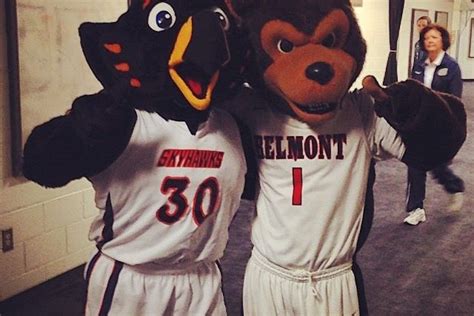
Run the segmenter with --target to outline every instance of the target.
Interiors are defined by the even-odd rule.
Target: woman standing
[[[461,98],[463,85],[460,68],[457,62],[445,52],[450,46],[450,39],[449,32],[442,26],[435,24],[430,24],[424,28],[420,33],[420,40],[421,48],[427,55],[426,60],[420,60],[414,65],[411,76],[412,78],[421,82],[426,86],[434,90],[451,94]],[[406,209],[409,214],[404,220],[405,224],[416,225],[426,220],[426,216],[423,204],[425,198],[426,172],[411,168],[408,168],[408,173],[407,202]],[[454,174],[447,163],[436,168],[431,171],[433,176],[444,188],[450,195],[450,201],[448,207],[449,211],[458,211],[462,208],[463,200],[464,184],[463,180]]]
[[[412,70],[418,62],[423,62],[427,59],[426,53],[425,51],[421,49],[421,44],[424,40],[420,39],[415,43],[414,56]],[[419,33],[424,29],[422,28],[424,28],[432,23],[431,19],[427,16],[422,16],[417,19],[417,23],[416,26]]]

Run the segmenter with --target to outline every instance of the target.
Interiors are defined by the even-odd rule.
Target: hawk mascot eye
[[[166,30],[172,28],[176,21],[176,15],[174,10],[172,6],[165,2],[161,2],[156,5],[152,8],[148,17],[148,24],[151,29],[157,32],[161,32]]]
[[[213,9],[214,13],[217,15],[222,27],[225,31],[228,31],[230,28],[230,23],[229,19],[225,13],[221,8],[216,7],[216,8]]]

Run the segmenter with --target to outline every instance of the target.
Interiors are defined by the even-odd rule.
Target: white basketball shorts
[[[85,271],[85,276],[88,284],[87,291],[87,300],[85,310],[86,315],[182,315],[226,315],[226,311],[221,288],[221,273],[216,263],[203,263],[192,267],[184,271],[162,271],[158,272],[138,270],[132,267],[112,259],[99,252],[90,259]]]
[[[359,315],[357,290],[351,262],[326,270],[313,272],[302,270],[289,270],[276,265],[266,259],[254,248],[253,252],[246,269],[243,294],[244,316],[260,315]]]

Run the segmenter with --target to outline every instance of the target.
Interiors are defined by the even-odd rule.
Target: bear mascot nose
[[[332,66],[327,63],[323,62],[317,62],[312,64],[306,68],[306,77],[322,85],[324,85],[328,83],[334,76],[334,71],[332,67]]]

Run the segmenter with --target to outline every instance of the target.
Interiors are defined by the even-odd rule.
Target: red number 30
[[[189,208],[188,200],[184,194],[184,192],[189,185],[190,181],[188,177],[166,177],[163,181],[161,188],[161,192],[166,195],[169,195],[167,203],[158,209],[156,213],[156,216],[159,221],[169,225],[178,222],[187,212]],[[194,220],[197,225],[202,224],[206,218],[212,214],[215,210],[217,205],[219,193],[219,186],[216,177],[210,177],[203,181],[199,186],[195,193],[193,200],[192,211]],[[206,211],[203,210],[203,202],[206,194],[209,194],[209,204]],[[173,210],[170,205],[174,205]]]

